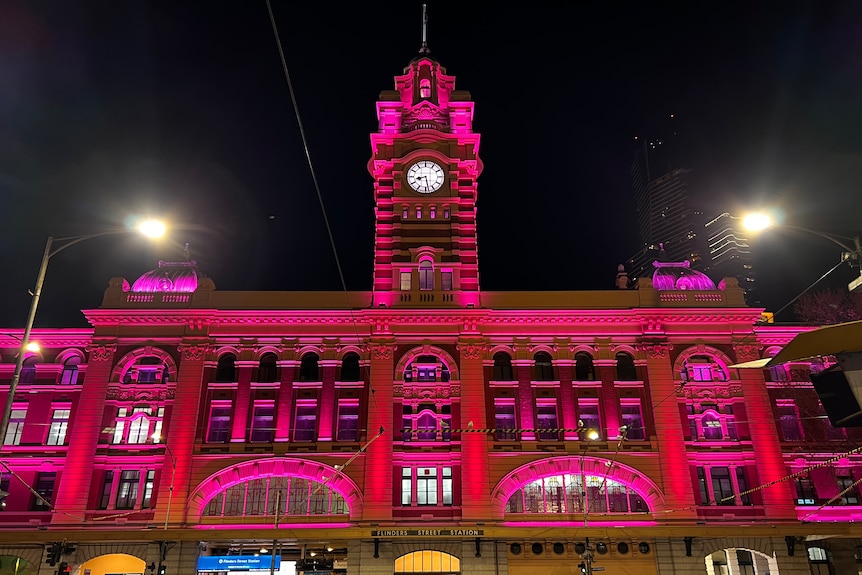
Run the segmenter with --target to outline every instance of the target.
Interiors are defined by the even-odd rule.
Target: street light
[[[862,262],[862,246],[859,235],[852,237],[828,233],[803,227],[785,224],[775,224],[767,214],[759,213],[752,213],[741,218],[743,226],[750,231],[757,232],[772,227],[797,231],[823,238],[842,248],[840,263],[848,262],[852,266],[859,267]],[[859,276],[848,284],[848,291],[853,292],[862,288],[862,270]],[[852,242],[851,246],[848,242]]]
[[[130,233],[130,229],[123,228],[88,234],[61,238],[48,237],[39,269],[28,315],[15,368],[9,388],[5,406],[0,423],[0,447],[4,444],[14,401],[14,397],[20,378],[26,353],[29,349],[30,337],[43,286],[48,264],[50,258],[69,247],[90,239],[103,236]],[[163,223],[149,220],[138,225],[136,230],[150,237],[159,237],[164,234],[166,228]]]
[[[171,459],[172,469],[171,478],[169,488],[169,494],[166,511],[164,527],[164,531],[168,529],[174,487],[175,477],[177,466],[177,459],[167,443],[162,443],[167,453]],[[151,436],[154,442],[160,442],[160,437],[159,433],[155,433]]]

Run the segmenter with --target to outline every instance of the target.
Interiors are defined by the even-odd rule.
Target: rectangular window
[[[61,374],[60,383],[64,385],[73,385],[77,383],[79,372],[79,368],[77,363],[73,363],[68,359],[64,366]]]
[[[513,399],[495,399],[495,439],[498,441],[512,441],[518,439],[514,430],[516,429],[515,407]]]
[[[442,270],[441,273],[441,289],[445,291],[451,291],[453,288],[453,272],[450,270]]]
[[[9,493],[10,485],[12,477],[11,473],[0,473],[0,490],[8,494]],[[6,506],[0,506],[0,511],[4,510]]]
[[[105,472],[99,505],[99,509],[108,509],[113,488],[114,472],[110,470]]]
[[[814,505],[816,497],[814,489],[813,483],[810,479],[800,477],[794,480],[796,491],[796,505]]]
[[[596,431],[600,436],[603,435],[600,421],[598,400],[594,399],[578,399],[578,426],[589,431]]]
[[[34,490],[40,497],[34,495],[31,506],[31,510],[40,511],[45,511],[49,510],[51,505],[56,478],[56,472],[38,472],[36,478],[36,480],[33,486]]]
[[[213,403],[210,411],[209,428],[207,436],[207,442],[212,443],[224,443],[228,442],[230,438],[231,406],[229,403],[226,405],[220,402],[219,404]]]
[[[743,467],[737,467],[736,470],[737,487],[739,495],[738,500],[744,505],[750,505],[751,501],[750,494],[745,493],[748,489],[747,480],[745,475],[745,471]]]
[[[417,504],[421,506],[426,505],[436,505],[438,500],[437,497],[437,472],[436,468],[430,467],[421,467],[417,469]]]
[[[416,218],[418,219],[422,219],[422,209],[421,207],[417,207],[416,210]]]
[[[13,409],[10,414],[9,421],[4,441],[4,445],[19,445],[20,442],[26,416],[26,408],[22,409]]]
[[[703,467],[696,467],[697,475],[700,499],[700,505],[708,505],[711,500],[709,495],[709,491],[706,476],[705,471]]]
[[[732,497],[734,493],[730,473],[728,467],[714,467],[710,469],[714,501],[716,505],[730,506],[735,505],[735,498]]]
[[[841,504],[848,505],[859,505],[859,493],[858,486],[853,485],[854,481],[852,477],[850,469],[843,468],[845,469],[836,469],[836,478],[838,485],[839,493],[845,493],[840,497]]]
[[[442,493],[442,499],[443,505],[453,505],[453,495],[452,472],[451,467],[442,467],[442,483],[441,487]]]
[[[116,500],[116,509],[134,509],[137,501],[140,478],[140,471],[136,470],[123,470],[120,475]]]
[[[121,407],[123,408],[118,408],[117,415],[114,426],[113,431],[112,444],[120,444],[123,440],[125,428],[125,421],[127,417],[127,408]]]
[[[421,262],[419,270],[419,290],[434,290],[434,270],[429,262]]]
[[[294,437],[294,441],[303,442],[311,442],[315,440],[317,413],[317,404],[316,400],[306,401],[297,404],[296,411]]]
[[[445,207],[443,211],[443,218],[445,219],[449,219],[450,215],[450,209],[447,207]]]
[[[144,486],[144,491],[142,505],[142,509],[146,509],[151,507],[152,501],[152,497],[154,488],[154,484],[155,470],[148,470],[146,473],[146,478]]]
[[[400,274],[400,287],[401,291],[410,291],[412,288],[412,276],[411,272],[407,271],[401,271]]]
[[[540,400],[536,408],[536,412],[538,432],[538,439],[543,440],[559,440],[560,436],[557,415],[557,408],[556,403],[545,402]]]
[[[47,445],[63,445],[65,441],[70,414],[70,409],[54,409],[52,415],[52,417],[47,440]]]
[[[142,444],[146,443],[150,437],[150,421],[149,416],[151,412],[150,407],[133,407],[130,421],[129,422],[129,429],[127,441],[128,444]]]
[[[804,439],[802,430],[799,419],[797,407],[793,400],[778,400],[776,406],[783,441],[800,441]]]
[[[253,412],[251,430],[249,440],[251,442],[272,442],[274,437],[274,405],[270,403],[264,404],[255,404],[253,408]]]
[[[359,408],[358,403],[352,402],[348,403],[340,402],[338,408],[336,441],[359,441]]]
[[[436,208],[435,206],[431,206],[429,209],[429,215],[430,219],[436,219]]]
[[[401,502],[403,506],[410,506],[412,502],[412,469],[406,467],[402,469],[401,494]]]
[[[620,406],[620,415],[622,422],[626,427],[626,438],[632,440],[644,440],[646,436],[645,429],[642,416],[640,399],[625,399]]]
[[[409,211],[408,207],[403,207],[402,210],[402,219],[406,220],[409,216]]]

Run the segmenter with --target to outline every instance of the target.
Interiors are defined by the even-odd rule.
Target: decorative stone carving
[[[736,355],[737,361],[752,361],[760,358],[760,353],[761,346],[754,344],[738,344],[733,346]]]
[[[90,355],[89,360],[91,362],[98,362],[107,361],[112,357],[116,350],[116,345],[101,345],[90,347],[88,351]]]
[[[373,359],[378,360],[388,360],[392,358],[393,354],[393,346],[384,344],[373,344],[371,345]]]
[[[178,350],[182,355],[182,360],[195,361],[201,361],[204,359],[206,352],[206,347],[201,345],[178,345]]]
[[[457,347],[461,354],[464,359],[473,360],[480,359],[484,351],[485,346],[481,344],[464,344]]]
[[[124,387],[123,388],[111,387],[106,394],[106,398],[110,400],[127,401],[139,401],[143,402],[152,401],[161,401],[173,399],[175,391],[173,388],[147,389]]]
[[[669,353],[673,348],[673,344],[663,343],[647,343],[639,345],[639,350],[646,351],[650,359],[666,359],[669,357]]]

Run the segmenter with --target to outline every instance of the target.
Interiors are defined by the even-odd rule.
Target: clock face
[[[407,171],[407,183],[416,191],[422,193],[431,193],[437,191],[443,186],[445,174],[443,168],[435,162],[425,160],[414,163]]]

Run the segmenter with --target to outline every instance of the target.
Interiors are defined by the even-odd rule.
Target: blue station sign
[[[202,556],[198,558],[197,571],[202,572],[247,571],[269,571],[273,564],[271,555],[249,556],[233,556]],[[275,565],[277,570],[281,563],[281,559],[280,555],[275,555]]]

